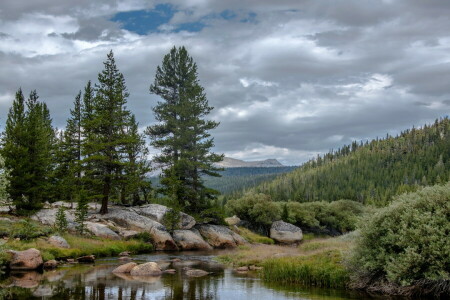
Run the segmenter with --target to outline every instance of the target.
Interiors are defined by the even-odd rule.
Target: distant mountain
[[[268,159],[261,161],[245,161],[228,157],[225,157],[223,161],[215,164],[219,167],[226,168],[252,167],[281,167],[285,166],[275,159]]]

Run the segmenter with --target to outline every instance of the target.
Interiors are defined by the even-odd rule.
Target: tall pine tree
[[[120,176],[123,172],[124,166],[122,158],[126,155],[127,137],[123,135],[123,129],[128,123],[130,117],[130,113],[126,108],[127,99],[129,95],[127,91],[123,74],[118,71],[112,50],[107,56],[107,59],[104,63],[104,69],[98,76],[98,85],[95,86],[95,96],[92,100],[92,109],[90,119],[84,120],[88,134],[87,138],[83,146],[85,155],[84,164],[89,166],[90,170],[87,170],[86,175],[94,180],[101,188],[94,197],[101,198],[101,206],[100,213],[104,214],[108,212],[108,204],[110,197],[114,191],[114,187],[120,182]]]
[[[161,183],[163,187],[160,191],[173,199],[180,208],[196,213],[208,207],[210,199],[215,199],[217,191],[204,187],[202,175],[221,176],[217,173],[218,169],[212,164],[221,161],[224,157],[211,152],[213,145],[213,140],[210,136],[209,131],[217,127],[219,123],[204,118],[214,109],[209,106],[204,90],[200,85],[197,76],[197,66],[184,47],[177,48],[173,47],[163,60],[162,65],[157,67],[154,83],[150,87],[150,92],[161,97],[163,101],[157,103],[153,110],[158,124],[148,127],[146,133],[150,136],[152,145],[161,150],[161,154],[154,159],[164,167]]]

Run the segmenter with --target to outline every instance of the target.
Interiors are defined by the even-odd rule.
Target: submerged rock
[[[162,274],[162,272],[157,263],[153,262],[149,262],[135,266],[130,272],[130,276],[158,276]]]
[[[95,256],[93,255],[86,255],[88,256],[83,256],[76,259],[79,263],[94,263],[95,261]]]
[[[10,269],[15,270],[33,270],[38,268],[43,265],[43,260],[40,251],[34,248],[30,248],[30,249],[22,251],[18,251],[8,250],[7,253],[11,253],[12,257],[10,264]]]
[[[186,270],[186,275],[192,277],[202,277],[207,275],[211,273],[208,272],[203,270],[197,269],[190,269]]]
[[[296,243],[300,242],[303,238],[302,230],[298,227],[292,224],[282,221],[277,221],[272,224],[270,231],[270,237],[274,240],[279,243],[288,244]]]
[[[116,268],[111,272],[114,273],[130,273],[133,268],[137,266],[137,264],[133,262],[131,262],[122,265]]]
[[[54,236],[50,236],[48,239],[48,243],[56,247],[63,248],[70,248],[70,246],[66,240],[63,237],[55,235]]]

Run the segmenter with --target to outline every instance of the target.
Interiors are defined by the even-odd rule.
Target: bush
[[[375,280],[386,279],[390,282],[405,286],[413,283],[418,280],[450,280],[450,245],[449,241],[450,223],[450,183],[444,186],[438,186],[428,187],[414,193],[404,194],[398,197],[390,206],[380,210],[362,224],[360,234],[351,262],[351,266],[354,271],[356,280],[371,278]]]
[[[301,203],[295,202],[278,202],[279,207],[287,206],[287,219],[284,221],[295,224],[303,228],[314,229],[327,229],[329,233],[335,234],[348,232],[354,230],[356,227],[357,221],[364,211],[363,205],[357,202],[349,200],[340,200],[332,202],[327,202],[321,201]]]
[[[280,219],[281,211],[277,205],[271,201],[270,196],[263,194],[247,194],[241,198],[229,200],[226,206],[230,213],[236,215],[240,218],[254,224],[265,226],[270,226],[272,222]]]

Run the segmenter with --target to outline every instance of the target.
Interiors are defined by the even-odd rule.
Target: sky
[[[280,1],[258,0],[175,0],[171,1],[117,0],[82,0],[72,1],[50,0],[1,0],[0,5],[0,130],[3,130],[8,110],[19,87],[27,94],[35,88],[41,99],[49,105],[55,127],[63,128],[76,94],[91,80],[95,82],[109,51],[113,50],[119,70],[124,74],[129,93],[128,108],[134,112],[142,130],[155,122],[151,109],[160,98],[148,92],[157,67],[172,46],[185,46],[197,64],[200,83],[204,88],[209,102],[214,108],[209,117],[221,123],[212,133],[215,143],[214,151],[237,159],[256,160],[275,158],[287,165],[297,165],[317,155],[350,143],[397,133],[413,126],[418,127],[450,113],[450,1],[436,0],[341,0],[290,0]]]

